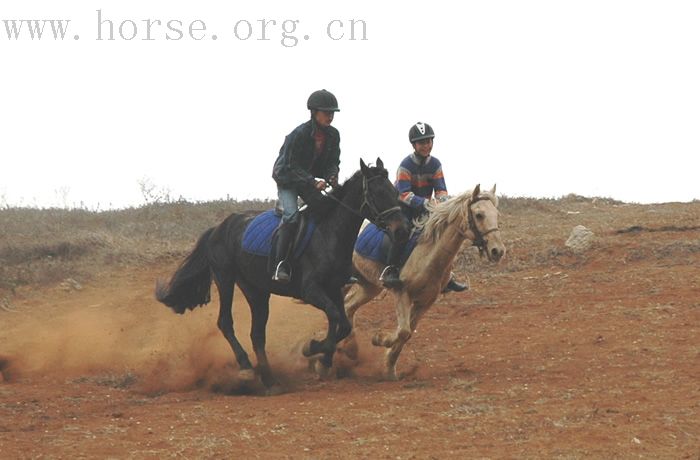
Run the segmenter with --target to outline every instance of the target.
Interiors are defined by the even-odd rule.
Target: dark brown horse
[[[328,321],[328,335],[322,340],[310,340],[303,349],[304,356],[322,355],[319,361],[326,369],[330,369],[337,342],[350,335],[351,325],[345,313],[342,289],[351,274],[353,248],[361,225],[365,218],[384,228],[392,237],[407,238],[407,225],[399,208],[398,193],[388,178],[388,173],[379,158],[375,167],[369,167],[361,160],[361,169],[327,196],[330,209],[317,219],[317,225],[308,246],[293,266],[292,278],[289,284],[281,284],[271,280],[266,257],[254,255],[242,250],[242,236],[253,217],[242,214],[232,214],[219,225],[204,232],[192,252],[180,266],[168,283],[157,283],[156,298],[179,314],[209,302],[212,277],[218,288],[220,300],[218,326],[234,351],[239,367],[239,374],[243,380],[252,380],[255,375],[251,361],[234,334],[232,311],[234,284],[238,285],[248,302],[252,313],[251,338],[257,361],[257,370],[264,385],[269,388],[277,384],[270,369],[265,351],[266,329],[269,312],[269,299],[271,294],[298,298],[324,311]]]

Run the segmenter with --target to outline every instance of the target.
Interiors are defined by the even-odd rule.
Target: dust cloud
[[[98,383],[120,387],[131,387],[149,394],[203,388],[224,392],[251,391],[237,379],[238,366],[228,343],[217,327],[218,299],[213,297],[211,304],[180,316],[153,300],[149,290],[138,293],[129,293],[130,299],[114,298],[108,301],[76,293],[74,298],[23,308],[21,312],[10,317],[5,316],[0,334],[0,373],[5,381],[38,375],[67,379],[93,379]],[[300,352],[303,343],[327,325],[323,313],[307,305],[299,304],[289,299],[273,297],[267,331],[267,351],[274,374],[283,380],[305,371],[307,364]],[[250,316],[248,305],[237,290],[234,311],[234,326],[238,338],[255,364],[255,358],[249,338]]]

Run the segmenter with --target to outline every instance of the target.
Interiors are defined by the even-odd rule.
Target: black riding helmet
[[[411,144],[421,140],[434,138],[435,136],[434,132],[432,128],[428,123],[418,122],[412,126],[409,132],[409,139]]]
[[[324,89],[313,92],[309,97],[307,103],[307,108],[310,110],[316,110],[330,112],[335,112],[339,111],[337,99],[332,93]]]

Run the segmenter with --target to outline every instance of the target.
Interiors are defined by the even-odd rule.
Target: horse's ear
[[[363,175],[368,176],[369,174],[369,169],[368,167],[362,159],[360,159],[360,163],[361,169]]]
[[[472,196],[472,201],[477,200],[477,199],[481,192],[480,191],[480,184],[477,184],[473,191]]]
[[[492,196],[494,196],[495,198],[496,192],[496,184],[494,184],[490,192]]]
[[[383,169],[384,169],[384,165],[382,160],[378,157],[377,156],[376,165],[377,167]]]

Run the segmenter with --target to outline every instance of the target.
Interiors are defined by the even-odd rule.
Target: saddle
[[[388,234],[383,230],[370,222],[361,232],[356,242],[354,250],[360,255],[364,257],[386,265],[388,262],[388,254],[392,244]],[[410,256],[416,245],[420,232],[414,228],[401,256],[400,265],[403,265]]]
[[[281,215],[274,210],[268,210],[255,217],[248,225],[245,230],[242,241],[242,250],[250,254],[260,256],[269,257],[275,244],[277,235],[277,229],[281,221]],[[300,212],[298,222],[296,235],[291,249],[292,255],[292,261],[298,259],[303,253],[311,239],[313,233],[316,227],[316,222],[305,212]]]

